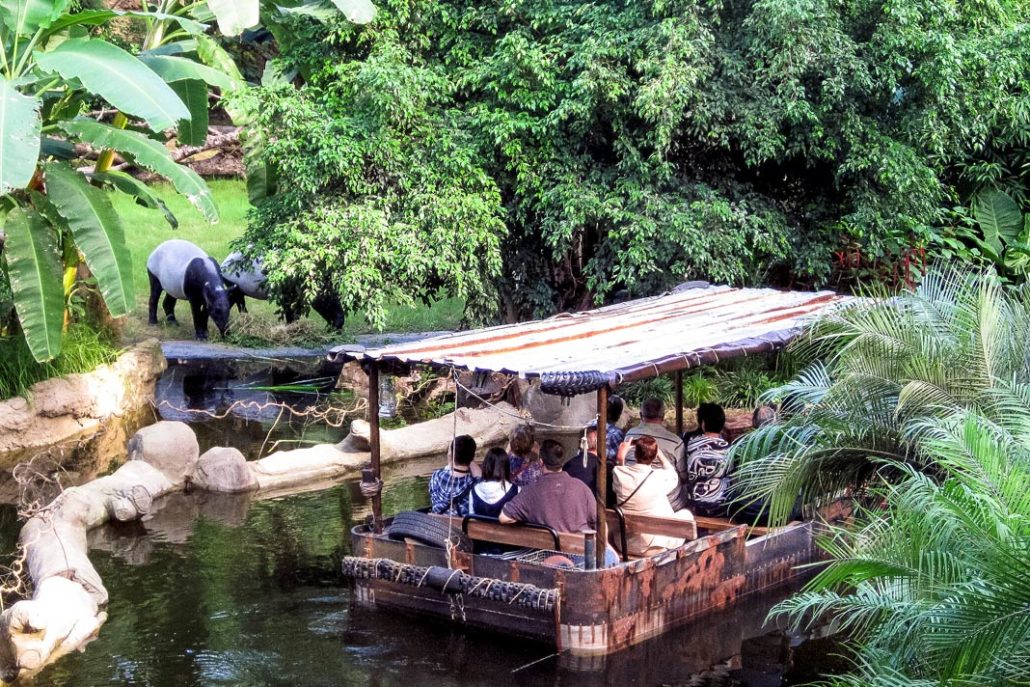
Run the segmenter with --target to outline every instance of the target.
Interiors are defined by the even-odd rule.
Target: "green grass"
[[[245,182],[241,180],[213,180],[208,182],[220,214],[220,223],[210,224],[181,196],[166,184],[155,184],[153,188],[179,220],[179,227],[173,230],[159,211],[141,207],[125,194],[113,193],[112,199],[123,221],[133,260],[133,277],[137,306],[125,329],[126,340],[135,341],[151,336],[166,339],[193,338],[192,322],[187,304],[177,306],[178,326],[164,323],[163,312],[158,311],[162,324],[157,327],[147,325],[147,302],[149,294],[149,282],[146,271],[147,256],[163,241],[173,238],[181,238],[195,243],[220,262],[231,252],[230,243],[244,233],[249,205]],[[350,315],[342,332],[328,332],[322,319],[315,314],[287,327],[277,319],[275,304],[248,299],[248,314],[242,316],[234,310],[230,319],[236,331],[230,335],[229,342],[237,345],[255,347],[271,345],[323,345],[330,342],[351,340],[355,335],[374,331],[360,314]],[[384,332],[412,332],[456,329],[460,324],[464,308],[463,300],[447,297],[428,307],[393,307],[388,310]]]
[[[103,335],[86,324],[73,324],[64,336],[61,352],[57,358],[46,363],[36,363],[22,336],[0,337],[0,399],[23,395],[33,384],[55,376],[91,371],[100,365],[113,362],[119,353],[118,349]]]

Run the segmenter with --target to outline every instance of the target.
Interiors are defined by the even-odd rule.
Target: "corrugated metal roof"
[[[332,355],[341,360],[389,361],[430,365],[436,367],[507,373],[527,377],[552,377],[556,374],[596,372],[606,377],[609,383],[616,384],[725,359],[781,347],[798,333],[803,325],[824,310],[848,298],[831,292],[805,292],[706,286],[540,320],[456,333],[364,351],[335,348]]]

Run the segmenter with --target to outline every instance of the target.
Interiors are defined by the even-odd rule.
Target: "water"
[[[159,501],[160,509],[144,522],[103,526],[90,534],[91,557],[110,593],[109,618],[87,650],[63,658],[29,682],[42,686],[253,687],[355,685],[378,687],[427,684],[496,687],[500,685],[693,685],[699,687],[769,687],[798,684],[839,666],[831,656],[839,647],[824,640],[804,641],[762,625],[767,608],[781,596],[765,596],[607,659],[604,671],[586,672],[575,661],[555,656],[547,646],[426,620],[350,607],[350,594],[339,573],[341,557],[350,553],[349,529],[368,515],[368,507],[352,480],[326,490],[273,500],[259,500],[250,495],[177,494]],[[237,445],[254,458],[272,428],[274,418],[228,415],[219,420],[208,418],[197,427],[202,445]],[[389,513],[427,504],[427,476],[441,459],[388,469],[383,511]],[[11,508],[0,509],[0,548],[12,552],[19,526]],[[339,430],[320,428],[324,440],[337,440]],[[289,440],[292,430],[281,422],[274,431]],[[203,395],[193,405],[210,406]],[[313,429],[302,424],[305,437]]]

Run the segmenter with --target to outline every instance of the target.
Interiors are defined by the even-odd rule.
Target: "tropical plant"
[[[891,472],[891,481],[881,483],[871,492],[883,506],[858,512],[854,526],[838,530],[820,543],[833,560],[801,593],[775,607],[771,614],[785,616],[798,628],[829,614],[859,648],[855,673],[830,680],[830,685],[860,687],[1003,685],[1025,684],[1030,670],[1030,386],[1001,384],[983,398],[997,422],[976,410],[960,410],[948,416],[912,422],[907,429],[921,458],[941,478],[931,476],[911,464],[889,459],[878,463],[878,470]]]
[[[783,0],[636,2],[384,0],[374,26],[359,27],[292,16],[293,47],[276,60],[281,75],[303,74],[296,89],[270,79],[269,116],[253,131],[276,145],[251,147],[257,200],[270,196],[252,223],[246,242],[260,242],[270,233],[279,246],[302,243],[305,232],[281,230],[280,221],[313,204],[357,211],[369,198],[390,197],[391,216],[447,216],[459,199],[477,197],[479,210],[463,224],[479,246],[479,232],[506,230],[496,310],[510,320],[591,306],[621,291],[646,295],[693,277],[733,283],[820,281],[830,279],[834,250],[853,245],[863,264],[920,251],[934,237],[950,206],[965,203],[987,185],[1010,193],[1026,179],[1025,139],[1030,126],[1030,43],[1026,29],[1030,7],[1020,0],[968,4],[945,0],[806,2]],[[463,167],[476,185],[439,192],[426,184],[431,152]],[[317,123],[315,130],[283,123],[298,120]],[[315,275],[321,268],[313,258],[302,269]],[[419,176],[411,184],[400,170]]]
[[[987,419],[1002,424],[1001,407],[991,401],[1000,388],[1017,388],[1030,383],[1030,285],[1004,286],[995,274],[935,266],[914,290],[893,294],[872,286],[861,297],[817,321],[797,346],[815,360],[795,380],[769,393],[782,399],[781,421],[759,428],[734,447],[733,455],[738,467],[736,478],[748,500],[767,500],[771,521],[785,522],[800,492],[809,503],[879,479],[877,467],[883,459],[933,470],[918,441],[927,418],[947,417],[961,409],[979,409]]]
[[[76,264],[81,256],[89,268],[112,315],[125,315],[134,304],[129,254],[119,216],[101,187],[109,187],[134,196],[140,204],[161,208],[173,227],[176,221],[157,196],[114,164],[116,152],[132,163],[166,178],[213,223],[218,212],[203,181],[192,170],[175,162],[162,142],[152,138],[174,128],[181,144],[203,143],[207,133],[209,91],[213,88],[225,93],[244,85],[231,59],[210,33],[208,22],[215,20],[225,35],[235,35],[260,21],[262,5],[256,0],[165,1],[142,4],[141,10],[73,9],[71,0],[0,0],[0,218],[2,222],[4,262],[22,332],[36,361],[50,360],[60,352],[66,301],[75,281]],[[104,29],[115,20],[139,22],[145,29],[140,52],[134,55],[105,37]],[[293,12],[329,10],[314,2],[267,5],[265,13],[272,22]],[[334,0],[351,20],[368,21],[374,12],[367,0]],[[94,164],[76,163],[88,150],[96,154]]]
[[[701,372],[699,371],[693,374],[683,377],[683,398],[684,406],[688,408],[695,408],[704,403],[716,401],[719,397],[719,389],[715,383]]]

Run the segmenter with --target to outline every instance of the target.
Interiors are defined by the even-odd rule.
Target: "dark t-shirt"
[[[517,521],[546,525],[559,532],[580,532],[587,529],[596,529],[596,521],[597,509],[595,499],[589,488],[581,481],[564,472],[545,472],[537,481],[526,487],[511,501],[503,509],[502,513]]]

